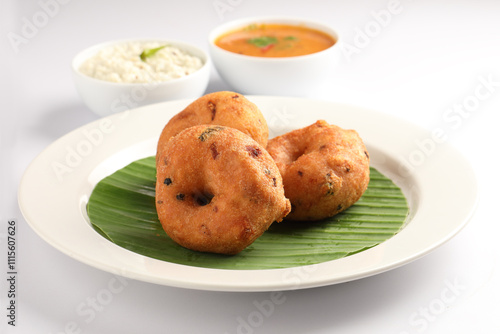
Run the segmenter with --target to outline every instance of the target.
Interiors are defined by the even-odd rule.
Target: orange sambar
[[[331,36],[323,32],[300,25],[270,24],[252,24],[244,28],[224,34],[216,39],[215,44],[221,48],[231,52],[238,53],[244,55],[262,57],[289,57],[305,55],[315,53],[326,49],[335,44],[336,40]]]

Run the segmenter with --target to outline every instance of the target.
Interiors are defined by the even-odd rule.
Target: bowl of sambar
[[[245,94],[271,95],[306,96],[312,91],[323,84],[326,79],[330,76],[340,56],[339,44],[339,35],[334,29],[322,23],[311,20],[287,17],[265,17],[261,18],[247,18],[228,22],[212,30],[209,35],[209,52],[219,75],[235,90]]]

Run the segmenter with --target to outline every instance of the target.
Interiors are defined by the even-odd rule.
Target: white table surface
[[[498,161],[500,94],[500,2],[491,0],[467,1],[396,0],[390,1],[278,1],[250,0],[165,1],[55,0],[25,1],[3,0],[0,4],[1,27],[0,96],[0,153],[0,269],[0,323],[1,333],[286,333],[398,334],[409,333],[500,333],[500,281],[498,191]],[[470,223],[454,238],[425,257],[397,269],[364,279],[326,287],[284,292],[271,311],[258,308],[271,298],[270,292],[248,293],[199,291],[161,286],[117,277],[76,261],[54,249],[31,230],[20,212],[17,202],[17,190],[22,174],[30,162],[48,145],[67,132],[98,118],[82,103],[72,83],[69,63],[79,50],[102,41],[133,37],[162,37],[183,40],[206,48],[209,29],[238,17],[278,14],[320,19],[338,29],[347,44],[356,48],[356,52],[345,54],[335,75],[324,88],[310,97],[362,106],[403,118],[429,130],[444,128],[449,142],[468,158],[477,175],[480,202]],[[16,327],[8,325],[7,224],[12,218],[17,222],[17,246]],[[230,89],[213,71],[207,92]],[[95,303],[97,297],[108,296],[113,292],[106,303]],[[449,110],[462,105],[463,115]],[[368,40],[360,35],[371,28]],[[478,102],[469,106],[465,111],[464,104]]]

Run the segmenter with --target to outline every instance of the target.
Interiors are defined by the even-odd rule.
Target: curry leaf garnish
[[[146,49],[140,54],[140,58],[142,61],[146,61],[147,58],[152,56],[156,54],[159,51],[167,46],[168,45],[163,45],[161,46],[156,48]]]
[[[270,36],[263,36],[259,37],[253,38],[247,40],[247,42],[254,45],[259,48],[264,48],[270,45],[275,44],[278,42],[277,38]]]

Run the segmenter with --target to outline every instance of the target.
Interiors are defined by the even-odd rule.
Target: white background
[[[465,1],[396,0],[392,1],[282,1],[246,0],[164,1],[55,0],[25,1],[1,0],[0,5],[1,26],[0,37],[0,181],[0,269],[0,325],[1,333],[138,333],[151,332],[180,333],[378,333],[389,334],[418,333],[499,333],[500,293],[499,257],[498,164],[500,85],[500,2],[491,0]],[[106,40],[136,37],[155,37],[183,40],[207,49],[207,33],[219,24],[237,18],[270,14],[290,15],[318,19],[336,27],[352,52],[345,54],[334,76],[313,98],[359,105],[406,119],[429,130],[444,128],[449,142],[467,157],[477,174],[480,201],[472,220],[455,238],[422,259],[386,273],[352,282],[320,288],[286,292],[270,307],[271,293],[208,292],[167,287],[126,279],[118,280],[115,276],[78,262],[52,248],[32,231],[20,213],[17,203],[17,186],[26,167],[47,145],[68,132],[98,118],[83,105],[73,86],[70,73],[70,60],[81,49]],[[17,219],[18,270],[16,327],[7,326],[7,221]],[[207,92],[230,89],[213,71]],[[92,308],[92,300],[111,294],[111,299]],[[26,26],[34,23],[39,25],[30,31]],[[453,111],[460,107],[466,111],[461,114]],[[392,8],[394,14],[382,16]],[[362,37],[366,30],[372,36]]]

